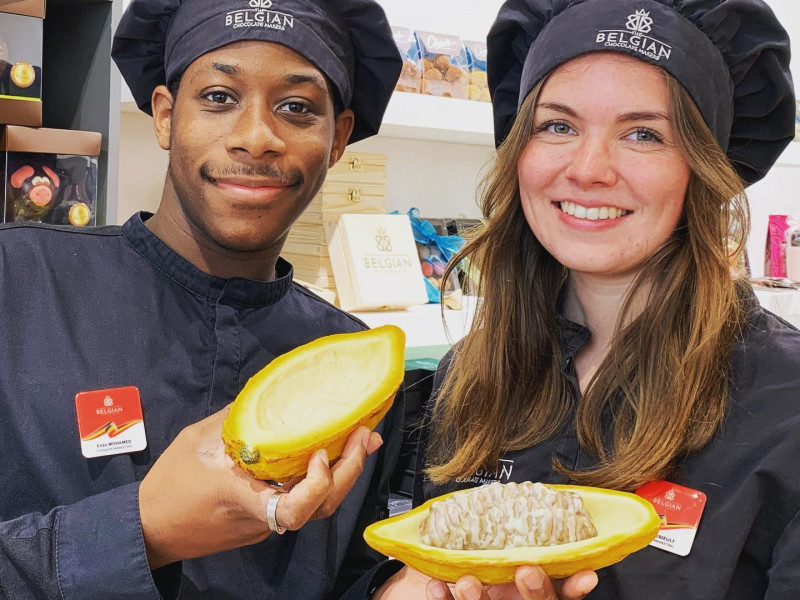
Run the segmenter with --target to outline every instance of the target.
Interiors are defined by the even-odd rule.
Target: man
[[[385,508],[385,488],[396,450],[401,411],[392,410],[379,428],[387,441],[361,427],[350,438],[341,460],[329,468],[324,451],[310,459],[308,475],[285,493],[238,470],[224,453],[220,437],[226,407],[250,377],[277,355],[325,334],[363,329],[363,324],[293,284],[291,266],[278,257],[289,227],[318,191],[329,167],[339,159],[347,143],[376,133],[401,66],[383,11],[373,0],[260,0],[133,0],[118,27],[113,53],[141,108],[153,115],[157,140],[170,154],[169,170],[157,214],[133,216],[124,226],[79,230],[26,223],[0,229],[0,512],[0,598],[32,598],[322,598],[337,595],[375,562],[361,541],[361,530]],[[114,388],[125,387],[124,394],[141,398],[147,448],[112,455],[77,432],[88,397],[91,414],[117,410]]]

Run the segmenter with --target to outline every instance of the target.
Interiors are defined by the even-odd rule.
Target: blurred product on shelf
[[[42,126],[42,102],[43,20],[45,7],[44,0],[29,0],[20,2],[0,2],[0,124],[35,126]]]
[[[414,31],[408,28],[391,26],[392,32],[399,51],[403,60],[403,67],[397,84],[394,90],[412,93],[421,93],[422,75],[420,60],[420,51]]]
[[[796,102],[795,130],[795,141],[800,143],[800,98]]]
[[[487,102],[491,101],[487,77],[487,68],[486,61],[487,47],[485,42],[477,41],[463,41],[467,51],[469,66],[468,98],[472,100]]]
[[[101,144],[101,134],[93,132],[23,127],[10,125],[4,127],[0,136],[0,174],[3,180],[2,213],[2,222],[30,221],[64,225],[83,226],[96,224],[97,184],[98,157]]]
[[[381,154],[346,152],[333,168],[329,170],[325,181],[320,191],[290,229],[281,256],[293,265],[295,280],[302,284],[306,283],[326,290],[325,300],[338,303],[335,280],[324,227],[327,222],[335,222],[342,213],[366,214],[385,214],[386,156]]]
[[[788,215],[769,215],[765,252],[765,261],[764,272],[765,276],[781,278],[787,276],[786,271],[786,256],[785,252],[786,242],[786,232],[788,228],[787,219]]]
[[[325,224],[330,255],[336,282],[337,294],[341,308],[345,310],[376,310],[405,307],[427,303],[428,299],[409,218],[405,215],[342,214],[335,223],[331,222]]]
[[[458,36],[421,31],[417,31],[416,35],[419,46],[422,69],[422,93],[436,96],[466,99],[469,79],[469,63],[465,46]]]
[[[456,271],[451,272],[449,277],[445,280],[444,276],[446,267],[453,255],[464,246],[464,239],[455,235],[439,234],[431,222],[420,218],[418,209],[412,208],[408,213],[414,236],[429,303],[443,303],[445,307],[457,310],[461,309],[462,295],[462,290]]]
[[[787,218],[786,222],[787,226],[785,237],[786,277],[795,282],[800,282],[800,211]]]

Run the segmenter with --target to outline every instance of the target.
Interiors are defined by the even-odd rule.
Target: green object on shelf
[[[441,358],[448,352],[451,346],[448,344],[435,345],[412,347],[407,347],[405,353],[405,370],[422,369],[435,371]]]

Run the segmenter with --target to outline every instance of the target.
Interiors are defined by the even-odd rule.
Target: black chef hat
[[[355,114],[355,126],[349,141],[354,142],[377,133],[385,110],[401,69],[402,63],[383,9],[373,0],[132,0],[121,19],[114,38],[112,55],[130,88],[139,108],[152,115],[150,103],[153,90],[159,85],[174,83],[191,63],[203,54],[237,41],[258,40],[280,43],[294,50],[311,62],[331,80],[338,103],[344,108],[351,108]]]
[[[706,123],[742,178],[749,184],[762,178],[792,139],[795,101],[789,66],[790,53],[788,36],[769,7],[761,0],[506,0],[488,36],[488,82],[492,92],[496,145],[504,140],[523,101],[537,83],[559,65],[585,53],[604,50],[621,52],[663,68],[679,81],[694,99]]]

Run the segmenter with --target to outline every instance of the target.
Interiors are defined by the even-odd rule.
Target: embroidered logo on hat
[[[258,27],[284,31],[288,28],[291,29],[294,25],[294,16],[289,14],[269,10],[273,4],[272,0],[249,0],[247,3],[248,8],[231,11],[225,14],[225,26],[235,29],[251,27]]]
[[[601,44],[605,47],[614,48],[622,48],[640,53],[657,62],[662,59],[669,60],[672,52],[672,47],[657,38],[646,35],[651,32],[654,21],[649,12],[642,9],[628,16],[625,25],[626,29],[606,29],[597,31],[596,43]]]
[[[626,27],[630,30],[642,33],[650,33],[652,28],[653,20],[645,10],[642,9],[637,11],[633,15],[629,15],[627,20]]]

